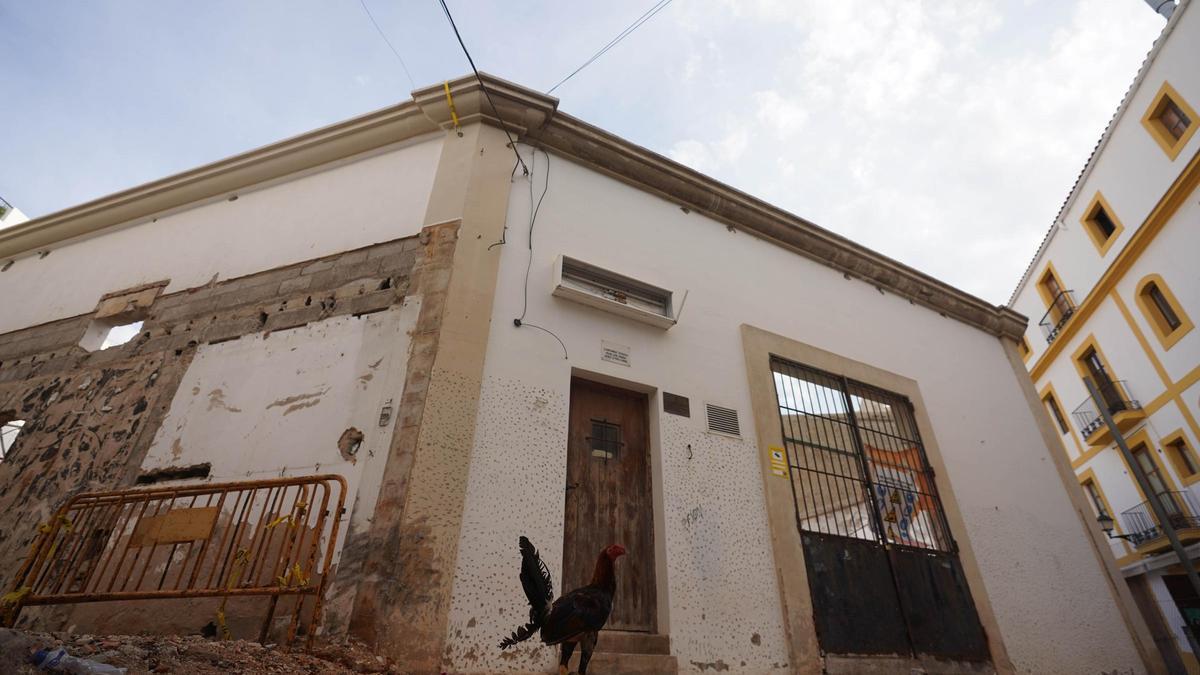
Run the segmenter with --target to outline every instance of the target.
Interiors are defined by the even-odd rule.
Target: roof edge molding
[[[658,195],[724,223],[773,242],[795,252],[994,335],[1020,340],[1028,319],[1008,307],[994,305],[671,160],[556,110],[558,99],[481,72],[482,85],[473,75],[413,91],[411,100],[22,223],[0,231],[0,258],[10,258],[175,209],[433,132],[454,129],[446,89],[447,85],[460,124],[479,122],[499,126],[501,121],[518,140],[550,149],[623,182]]]

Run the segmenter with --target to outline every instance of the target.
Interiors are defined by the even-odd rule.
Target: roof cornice
[[[445,89],[448,84],[460,125],[478,122],[505,126],[519,140],[554,151],[584,165],[778,245],[994,335],[1020,339],[1028,320],[1008,307],[998,307],[667,158],[558,111],[558,99],[487,74],[480,75],[492,98],[489,103],[478,80],[470,76],[414,91],[411,100],[162,179],[0,230],[0,258],[9,258],[175,209],[410,139],[453,126]]]
[[[1028,319],[1010,308],[996,306],[788,212],[571,116],[560,112],[539,129],[532,129],[522,140],[550,149],[629,184],[651,192],[719,221],[773,242],[797,253],[990,333],[1021,340]]]

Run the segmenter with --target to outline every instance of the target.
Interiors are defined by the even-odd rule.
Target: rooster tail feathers
[[[548,613],[554,596],[552,579],[548,569],[540,557],[536,549],[526,537],[521,536],[519,540],[519,546],[522,556],[520,579],[531,609],[530,614],[530,625],[535,629],[540,626],[545,617]]]
[[[501,650],[515,645],[532,637],[541,627],[550,610],[553,598],[553,584],[548,568],[541,560],[536,549],[526,537],[520,536],[519,543],[522,558],[520,577],[523,589],[530,605],[530,615],[529,622],[520,627],[509,636],[500,642],[499,646]]]
[[[506,638],[500,642],[499,647],[502,650],[515,645],[520,642],[527,640],[534,635],[540,626],[534,623],[528,623],[514,631],[510,637]]]

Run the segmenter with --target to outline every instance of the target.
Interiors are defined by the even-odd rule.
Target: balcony
[[[1130,542],[1136,546],[1138,553],[1154,553],[1170,548],[1170,543],[1163,532],[1154,513],[1150,502],[1146,501],[1121,513],[1122,524]],[[1183,544],[1200,540],[1200,508],[1190,492],[1163,492],[1156,497],[1166,513],[1170,523],[1176,530]]]
[[[1110,381],[1098,385],[1099,392],[1118,429],[1123,433],[1130,429],[1146,417],[1139,402],[1131,397],[1124,381]],[[1104,447],[1114,440],[1108,428],[1104,423],[1100,412],[1095,402],[1089,397],[1071,413],[1077,426],[1089,445]]]
[[[1073,295],[1073,291],[1068,290],[1059,292],[1052,300],[1049,308],[1039,323],[1047,343],[1052,343],[1058,336],[1063,328],[1076,310],[1076,305]]]

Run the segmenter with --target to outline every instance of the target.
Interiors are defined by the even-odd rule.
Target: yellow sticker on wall
[[[786,451],[783,447],[777,446],[769,446],[771,474],[781,477],[787,477],[788,474],[787,469],[788,466],[787,461]]]

